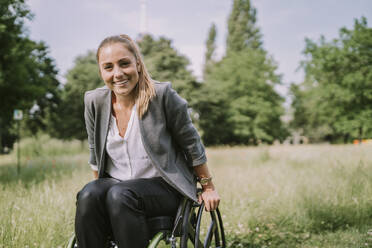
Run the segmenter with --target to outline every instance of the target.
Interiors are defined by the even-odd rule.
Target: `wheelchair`
[[[158,216],[147,219],[147,223],[149,227],[151,239],[147,247],[148,248],[166,247],[177,248],[186,248],[190,247],[197,248],[225,248],[226,244],[222,218],[218,207],[215,211],[205,212],[204,210],[204,203],[199,204],[185,197],[181,202],[175,217],[167,216]],[[75,235],[73,235],[70,239],[66,248],[78,248]],[[117,248],[114,240],[109,240],[107,248]],[[203,217],[203,212],[205,213]]]

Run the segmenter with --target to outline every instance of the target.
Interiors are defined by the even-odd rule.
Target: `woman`
[[[196,201],[204,200],[207,211],[216,209],[219,203],[219,199],[206,164],[205,152],[199,136],[191,122],[187,109],[187,104],[171,87],[170,83],[160,83],[152,81],[147,71],[135,42],[127,35],[109,37],[102,41],[97,51],[97,58],[100,74],[106,86],[86,92],[84,100],[85,104],[85,117],[90,153],[90,163],[96,180],[89,183],[78,193],[75,228],[78,243],[80,248],[104,247],[108,236],[112,235],[120,248],[146,247],[149,237],[145,219],[154,216],[175,216],[181,197],[186,196]],[[196,177],[201,180],[203,191],[198,200],[196,194]]]

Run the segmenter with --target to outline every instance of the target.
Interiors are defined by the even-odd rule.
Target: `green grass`
[[[372,146],[358,146],[304,145],[302,146],[240,147],[224,147],[207,149],[209,164],[215,179],[216,185],[222,198],[221,206],[229,247],[304,247],[308,248],[323,247],[372,247],[372,154]],[[75,206],[75,197],[78,190],[93,177],[87,164],[88,155],[86,145],[83,151],[80,142],[61,142],[41,136],[38,140],[26,139],[22,147],[23,152],[21,175],[17,176],[15,154],[0,156],[0,248],[11,247],[64,247],[73,230]]]

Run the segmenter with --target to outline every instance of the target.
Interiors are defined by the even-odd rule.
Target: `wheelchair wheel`
[[[151,240],[148,246],[146,247],[149,248],[154,248],[159,247],[160,243],[166,238],[164,233],[162,232],[160,232],[156,234]]]
[[[78,247],[75,234],[73,234],[70,238],[66,247],[67,248],[78,248]],[[111,240],[109,243],[108,241],[107,248],[117,248],[117,247]]]
[[[72,235],[69,240],[67,245],[66,248],[77,248],[76,239],[75,235]]]
[[[225,248],[226,244],[224,231],[223,224],[220,212],[218,208],[215,211],[207,212],[204,211],[204,203],[198,205],[194,205],[192,213],[190,217],[190,227],[189,236],[192,241],[194,248]]]
[[[186,248],[190,247],[199,248],[225,248],[226,246],[223,224],[220,212],[218,208],[214,211],[210,212],[206,212],[203,216],[204,208],[204,203],[200,204],[195,203],[190,200],[188,200],[183,204],[183,208],[180,215],[179,215],[182,219],[182,223],[178,235],[178,242],[174,242],[172,246],[167,246],[165,247],[178,248]],[[176,229],[179,224],[176,223]]]

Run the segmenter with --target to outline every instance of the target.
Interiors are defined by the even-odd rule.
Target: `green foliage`
[[[240,247],[249,248],[276,247],[278,248],[283,247],[281,248],[294,247],[302,243],[306,240],[310,238],[310,233],[293,232],[292,230],[286,230],[285,226],[280,227],[272,223],[265,224],[263,223],[258,223],[253,230],[250,229],[242,231],[241,234],[231,234],[227,236],[227,247],[232,248],[242,248]]]
[[[355,20],[353,29],[341,28],[339,34],[339,38],[327,42],[322,35],[318,43],[307,39],[304,54],[308,57],[301,62],[306,74],[306,80],[299,86],[293,86],[291,90],[294,98],[292,107],[294,108],[294,120],[291,125],[296,128],[303,128],[303,132],[313,140],[327,140],[333,142],[337,142],[340,136],[346,142],[356,138],[367,138],[372,136],[372,109],[370,108],[372,101],[372,29],[367,26],[367,21],[364,17],[359,20]]]
[[[271,144],[275,139],[282,140],[288,135],[280,118],[284,114],[283,99],[274,89],[275,85],[280,84],[280,76],[275,73],[276,64],[261,46],[261,35],[256,23],[256,11],[249,0],[234,0],[232,11],[229,16],[226,55],[219,61],[213,61],[213,55],[215,48],[216,28],[212,25],[208,34],[204,75],[205,81],[202,88],[197,92],[198,100],[194,106],[200,115],[199,125],[202,130],[203,141],[208,145],[233,144],[252,144],[256,145],[262,142]]]
[[[215,62],[214,58],[215,54],[216,46],[216,39],[217,31],[216,26],[213,22],[208,33],[208,37],[206,42],[206,46],[205,61],[203,74],[206,75],[210,73],[210,68]]]
[[[102,81],[100,77],[94,51],[89,51],[84,55],[78,56],[75,60],[75,64],[73,68],[68,71],[66,77],[67,81],[60,93],[61,100],[56,111],[50,113],[49,119],[50,125],[49,133],[54,137],[66,140],[73,139],[84,140],[88,136],[86,136],[84,116],[84,92],[91,90],[103,85]]]
[[[280,76],[275,73],[276,64],[261,46],[261,35],[256,24],[256,11],[249,0],[234,0],[233,8],[229,18],[226,56],[219,61],[206,64],[205,82],[199,93],[200,98],[195,107],[200,114],[199,126],[202,130],[204,142],[209,145],[230,144],[252,144],[256,145],[262,142],[272,144],[275,139],[283,141],[288,134],[280,118],[284,113],[283,99],[274,89],[275,85],[280,84]],[[208,62],[214,51],[215,30],[213,25],[208,33],[206,60]]]
[[[88,148],[86,143],[76,140],[68,141],[59,140],[50,138],[48,135],[42,134],[44,135],[37,134],[37,135],[23,139],[22,138],[20,147],[21,151],[21,154],[24,160],[31,160],[46,156],[49,157],[64,155],[75,155],[79,154],[83,152],[88,152]],[[11,154],[15,156],[17,151],[13,151]]]
[[[11,130],[14,123],[12,119],[13,109],[22,109],[26,118],[27,127],[33,133],[40,129],[45,128],[46,124],[43,120],[48,108],[53,108],[53,103],[57,102],[56,92],[59,84],[56,78],[57,71],[54,62],[49,56],[47,46],[42,42],[37,42],[30,40],[24,27],[24,19],[31,19],[32,16],[26,4],[21,0],[6,0],[1,2],[0,13],[0,97],[1,101],[0,108],[0,152],[3,146],[11,147],[14,141],[15,135]],[[32,113],[28,113],[33,106],[37,106]]]
[[[227,53],[234,52],[238,52],[243,50],[246,48],[251,48],[256,49],[261,47],[262,43],[261,39],[261,35],[258,27],[256,27],[256,10],[251,4],[250,0],[233,0],[233,6],[232,11],[229,16],[228,23],[227,51]]]
[[[201,114],[200,125],[204,132],[203,137],[206,143],[219,144],[233,143],[238,144],[257,144],[260,142],[271,143],[276,139],[283,140],[287,134],[279,117],[285,113],[282,105],[283,99],[278,95],[274,89],[275,84],[280,83],[280,77],[274,73],[276,67],[274,63],[266,54],[263,50],[247,49],[239,53],[231,53],[221,61],[215,65],[205,83],[205,91],[209,93],[210,97],[206,97],[200,107]],[[213,126],[220,126],[221,132],[216,132]],[[215,137],[223,132],[226,135],[224,140],[221,136]],[[211,122],[210,117],[215,120],[220,122]]]
[[[195,90],[200,86],[193,75],[187,68],[190,63],[188,58],[178,52],[172,45],[172,41],[164,37],[162,37],[155,39],[150,35],[144,35],[138,42],[142,54],[147,68],[151,76],[154,80],[171,82],[174,89],[183,97],[188,100],[191,106],[192,106],[195,99],[192,97]]]

